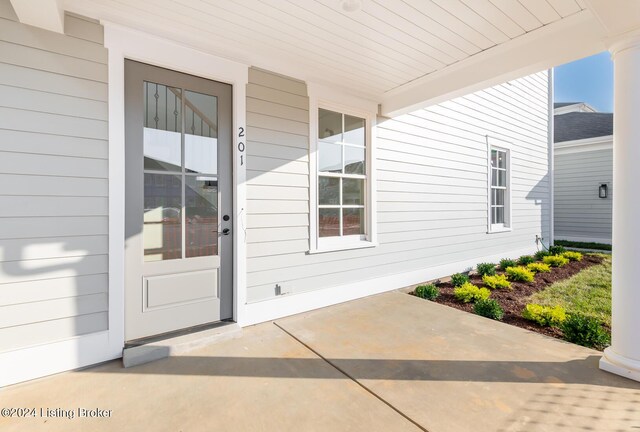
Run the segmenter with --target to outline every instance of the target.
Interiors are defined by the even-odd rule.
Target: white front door
[[[125,256],[126,283],[125,310],[125,337],[127,341],[232,318],[232,127],[231,108],[232,86],[225,84],[161,68],[127,60],[125,64],[126,182],[125,219],[126,223]]]

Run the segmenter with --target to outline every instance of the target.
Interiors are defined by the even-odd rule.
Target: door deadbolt
[[[229,221],[230,218],[229,215],[224,215],[223,218],[224,221]]]

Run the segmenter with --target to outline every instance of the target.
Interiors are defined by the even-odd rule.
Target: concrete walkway
[[[640,384],[597,370],[600,353],[429,302],[398,292],[392,292],[245,329],[242,337],[175,357],[124,370],[117,361],[82,371],[62,374],[0,390],[0,408],[7,407],[57,410],[61,415],[72,409],[76,418],[0,418],[0,431],[60,431],[102,430],[189,431],[433,431],[631,431],[640,429]],[[108,418],[78,418],[78,408],[111,410]]]

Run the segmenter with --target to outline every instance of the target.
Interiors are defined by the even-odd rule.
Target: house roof
[[[556,114],[554,117],[554,143],[604,136],[608,136],[613,135],[613,113],[581,112],[570,112],[563,114]]]
[[[563,107],[568,106],[580,104],[582,102],[555,102],[554,105],[554,109]]]

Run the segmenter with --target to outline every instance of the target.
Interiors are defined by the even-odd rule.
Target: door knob
[[[230,231],[230,229],[228,228],[224,228],[222,231],[222,235],[229,235]]]

